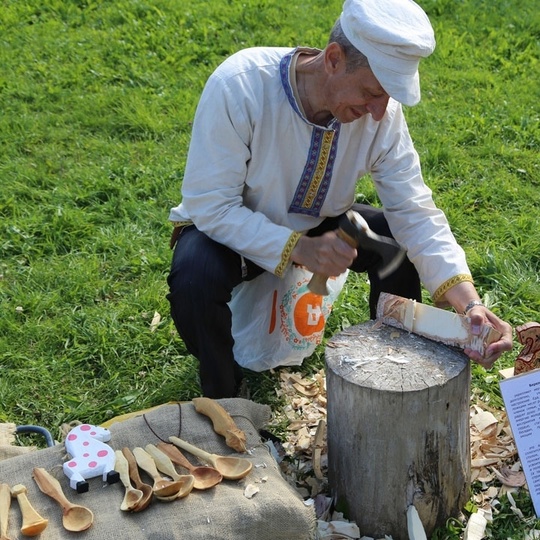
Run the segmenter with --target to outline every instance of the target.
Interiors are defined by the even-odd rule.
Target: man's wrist
[[[463,311],[463,315],[467,315],[467,314],[472,308],[476,306],[480,306],[484,307],[484,305],[482,301],[477,299],[473,299],[475,300],[471,300],[466,306]]]

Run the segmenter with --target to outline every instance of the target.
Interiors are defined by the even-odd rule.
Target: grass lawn
[[[341,1],[302,0],[292,3],[267,0],[235,2],[211,0],[69,0],[3,0],[0,19],[0,422],[42,425],[58,436],[60,424],[77,419],[99,423],[114,416],[172,400],[188,400],[198,395],[197,363],[186,351],[173,326],[168,312],[166,277],[170,263],[168,211],[178,203],[192,117],[205,79],[224,57],[243,47],[261,45],[324,47],[329,29],[341,10]],[[479,291],[495,313],[515,326],[540,318],[539,249],[538,239],[540,196],[540,13],[536,0],[422,0],[437,33],[437,51],[421,65],[423,102],[405,112],[423,164],[425,177],[466,252]],[[327,325],[327,338],[347,326],[368,320],[366,277],[351,275]],[[528,495],[520,493],[529,520],[526,525],[503,505],[497,525],[490,528],[490,538],[522,538],[534,521]],[[497,372],[473,366],[473,395],[495,408],[502,408]],[[249,376],[253,400],[281,407],[275,391],[278,372]],[[301,367],[306,376],[325,366],[323,344]],[[378,204],[369,179],[363,179],[358,188],[358,201]],[[463,528],[450,524],[440,538],[458,538]],[[498,368],[511,366],[520,347],[500,360]]]

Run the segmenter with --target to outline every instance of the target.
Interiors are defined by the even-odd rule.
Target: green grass
[[[58,436],[60,424],[76,419],[99,423],[119,414],[177,399],[190,399],[198,394],[197,365],[176,335],[168,310],[166,278],[170,262],[168,210],[178,202],[193,113],[206,78],[224,57],[240,48],[257,45],[324,46],[329,29],[340,12],[341,1],[301,0],[293,4],[274,0],[217,1],[59,0],[4,0],[0,14],[0,422],[43,425]],[[497,314],[515,326],[540,317],[539,261],[540,108],[539,101],[540,14],[535,1],[423,0],[437,33],[437,51],[421,65],[423,101],[405,112],[422,161],[426,179],[468,255],[478,289]],[[327,338],[346,326],[367,320],[365,276],[351,276],[327,326]],[[280,407],[276,396],[277,372],[249,376],[254,400]],[[495,406],[502,407],[496,376],[474,366],[472,383],[478,395]],[[518,538],[525,526],[503,508],[489,538]],[[308,375],[325,365],[322,345],[301,369]],[[358,200],[378,202],[368,179],[359,184]],[[439,538],[459,538],[461,526],[450,524]],[[511,366],[518,347],[501,360],[499,367]],[[155,332],[149,327],[155,312],[162,316]]]

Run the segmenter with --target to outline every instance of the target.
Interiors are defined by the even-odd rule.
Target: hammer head
[[[406,253],[394,239],[380,235],[371,230],[363,217],[357,212],[353,210],[349,210],[340,220],[339,226],[344,240],[355,247],[359,247],[365,250],[377,253],[381,258],[381,263],[377,271],[379,278],[383,279],[395,271],[399,266],[405,257]]]

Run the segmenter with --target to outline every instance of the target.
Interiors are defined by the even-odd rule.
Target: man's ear
[[[345,53],[343,49],[339,44],[335,42],[331,42],[326,46],[325,51],[325,66],[328,73],[334,73],[341,69],[345,69]]]

